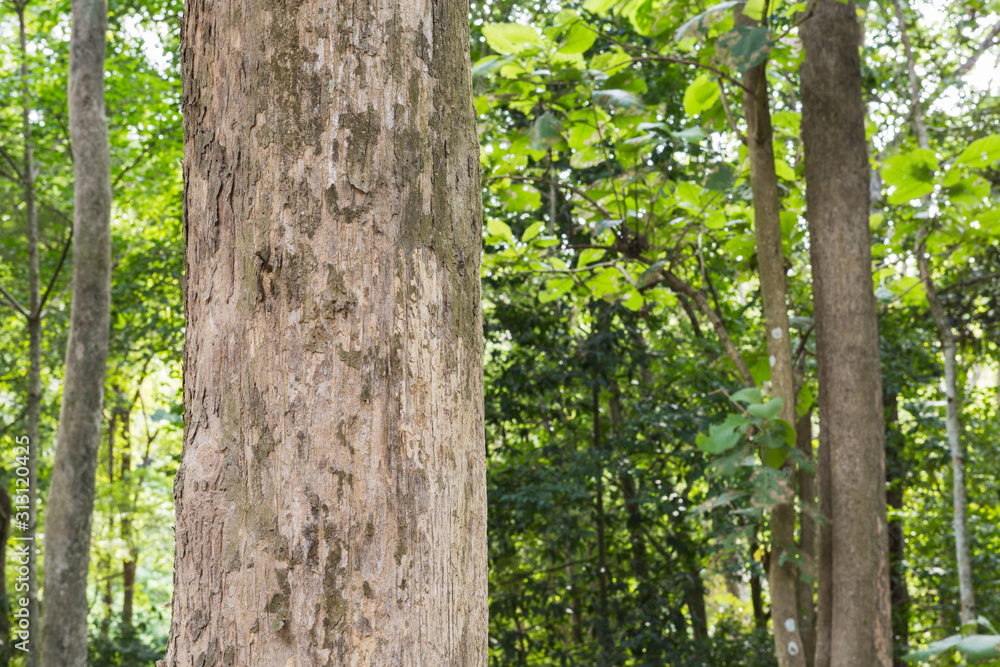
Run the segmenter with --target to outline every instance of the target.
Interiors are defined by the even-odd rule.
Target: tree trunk
[[[27,317],[29,340],[29,374],[27,406],[28,466],[28,515],[27,528],[23,530],[24,541],[28,548],[28,563],[27,600],[29,648],[34,648],[25,655],[25,667],[37,667],[40,662],[39,619],[37,553],[35,542],[38,520],[37,510],[38,454],[40,444],[40,428],[42,393],[41,380],[41,337],[42,333],[39,242],[34,185],[35,168],[33,154],[28,60],[25,17],[25,4],[18,4],[17,9],[19,24],[19,43],[21,54],[20,76],[22,104],[22,123],[24,139],[23,173],[22,177],[26,214],[28,249],[29,289],[29,307]]]
[[[900,658],[909,650],[909,635],[910,600],[906,577],[905,556],[905,536],[904,527],[900,513],[903,508],[905,485],[905,466],[903,437],[899,431],[898,418],[898,395],[893,392],[884,392],[883,398],[886,445],[886,484],[887,504],[891,514],[888,523],[888,550],[890,570],[890,596],[892,608],[892,626],[894,650],[894,667],[906,667],[907,663]]]
[[[104,0],[73,0],[68,97],[74,160],[74,220],[73,289],[61,410],[45,525],[46,611],[43,621],[43,665],[54,667],[83,667],[87,659],[87,580],[98,449],[100,444],[103,399],[110,321],[111,263],[110,224],[111,191],[109,145],[104,99],[104,68],[106,37],[106,6]]]
[[[11,638],[10,597],[8,593],[6,574],[6,567],[0,567],[0,667],[7,667],[13,655],[13,646]],[[12,516],[12,509],[10,496],[5,488],[0,488],[0,563],[7,564],[7,546],[10,533],[10,524]]]
[[[754,211],[754,226],[770,368],[772,399],[779,398],[784,402],[779,417],[790,425],[795,425],[794,378],[787,310],[785,262],[780,221],[780,201],[773,148],[773,133],[770,114],[766,62],[744,73],[744,114],[747,124],[747,143]],[[781,561],[787,550],[795,551],[795,514],[793,493],[789,484],[788,491],[770,511],[771,555],[768,577],[772,613],[775,653],[780,667],[806,667],[805,652],[798,622],[797,571],[794,560]],[[737,9],[737,24],[757,25]],[[795,473],[790,460],[783,471],[790,477]]]
[[[924,229],[919,235],[916,254],[920,276],[924,284],[930,309],[936,324],[944,358],[944,377],[946,400],[946,434],[952,461],[953,475],[953,523],[960,596],[962,633],[975,632],[977,614],[972,575],[971,552],[967,524],[968,506],[966,483],[966,457],[961,435],[960,404],[958,388],[957,343],[946,313],[939,299],[931,274],[925,246],[926,237]]]
[[[600,391],[598,381],[595,376],[592,391],[593,441],[593,454],[598,460],[597,470],[595,474],[595,514],[598,569],[598,618],[595,626],[599,649],[604,654],[613,651],[610,638],[610,621],[607,584],[606,539],[606,519],[604,505],[604,488],[603,484],[604,468],[603,461],[604,455],[600,424]]]
[[[806,55],[801,71],[803,112],[802,121],[818,364],[821,455],[821,465],[828,463],[828,485],[821,479],[821,511],[829,511],[830,531],[821,541],[820,568],[820,612],[816,667],[891,666],[892,658],[881,393],[877,317],[872,280],[869,229],[869,167],[864,127],[865,109],[862,97],[859,31],[853,2],[819,0],[801,28]],[[829,508],[824,508],[823,495],[828,493]],[[823,596],[833,596],[825,606]]]
[[[185,131],[186,336],[184,354],[184,447],[174,486],[177,517],[172,626],[164,665],[218,664],[257,667],[324,665],[487,665],[486,499],[480,286],[481,206],[478,147],[472,102],[467,1],[457,0],[384,4],[189,0],[185,6],[182,55]]]
[[[132,527],[132,519],[131,514],[133,510],[131,475],[131,448],[130,425],[132,404],[127,404],[121,415],[123,441],[122,446],[122,457],[120,479],[124,500],[119,510],[121,517],[121,537],[130,557],[123,562],[123,601],[121,622],[124,627],[132,627],[133,619],[133,608],[137,553]]]
[[[800,624],[807,667],[812,667],[814,663],[816,640],[816,609],[815,605],[817,528],[814,516],[816,511],[816,494],[815,475],[804,468],[799,468],[796,474],[801,510],[799,514],[799,550],[803,564],[801,568],[802,572],[797,584],[797,593]],[[796,422],[796,446],[808,461],[814,461],[812,438],[812,410],[810,410]]]
[[[930,309],[936,325],[944,357],[946,406],[946,434],[953,464],[953,520],[960,596],[962,633],[974,631],[977,617],[967,525],[968,504],[965,477],[965,453],[961,438],[960,405],[958,392],[957,347],[953,331],[938,297],[925,247],[930,230],[926,228],[919,231],[916,246],[916,257],[920,276],[925,288]],[[912,126],[920,148],[930,149],[929,135],[923,118],[920,97],[920,81],[916,71],[916,64],[901,3],[897,0],[894,4],[907,63],[910,89]]]

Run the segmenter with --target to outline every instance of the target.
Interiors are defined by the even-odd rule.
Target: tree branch
[[[63,248],[59,262],[39,302],[38,311],[32,315],[36,316],[43,312],[46,312],[45,307],[46,302],[66,260],[73,236],[72,227]]]
[[[29,316],[28,312],[21,306],[17,300],[0,285],[0,292],[6,299],[9,306],[18,312],[27,319]]]

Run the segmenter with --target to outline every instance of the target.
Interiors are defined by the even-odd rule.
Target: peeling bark
[[[303,0],[189,0],[185,6],[182,54],[185,132],[186,339],[184,353],[185,446],[174,487],[177,516],[173,614],[165,665],[218,664],[263,667],[434,665],[485,667],[487,658],[486,500],[480,292],[481,193],[468,46],[468,5],[462,0],[411,1],[376,5]]]

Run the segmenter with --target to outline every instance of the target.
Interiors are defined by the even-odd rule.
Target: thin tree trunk
[[[743,74],[744,96],[743,105],[747,128],[747,145],[750,163],[750,178],[753,195],[755,235],[771,378],[771,397],[783,400],[780,418],[792,426],[795,422],[794,380],[786,297],[786,278],[780,219],[780,201],[773,148],[773,140],[765,62]],[[793,492],[789,490],[770,511],[771,555],[768,579],[771,602],[775,652],[780,667],[806,667],[805,652],[799,625],[797,590],[797,570],[792,558],[783,563],[785,552],[795,550],[795,515]],[[757,25],[737,8],[737,24]],[[790,459],[784,470],[787,476],[795,475],[793,465]]]
[[[45,526],[46,564],[46,612],[43,622],[43,664],[49,667],[83,667],[87,660],[87,579],[97,456],[101,436],[102,408],[110,323],[111,262],[110,225],[111,190],[109,144],[104,101],[104,69],[106,38],[106,6],[104,0],[73,0],[68,96],[74,160],[74,220],[73,289],[61,411]]]
[[[937,295],[925,246],[930,229],[922,229],[918,234],[916,249],[918,269],[925,288],[930,309],[936,325],[944,358],[946,403],[946,434],[951,454],[953,470],[953,526],[958,570],[962,633],[974,631],[977,615],[972,575],[971,554],[967,526],[968,503],[965,476],[965,453],[961,438],[960,405],[958,390],[957,357],[957,345],[950,323]],[[920,83],[903,9],[899,1],[894,3],[905,53],[910,87],[912,125],[920,148],[930,149],[929,137],[922,113]]]
[[[975,594],[972,576],[971,551],[967,526],[968,506],[966,482],[966,455],[961,435],[960,404],[958,388],[957,343],[946,313],[938,297],[931,274],[925,246],[926,237],[922,231],[919,235],[916,253],[919,272],[924,284],[929,306],[937,328],[944,358],[944,377],[946,400],[946,434],[952,461],[953,481],[953,524],[959,585],[962,633],[974,632],[977,617]]]
[[[797,590],[800,624],[807,667],[812,667],[814,663],[816,643],[816,609],[815,605],[817,528],[814,517],[817,510],[815,475],[804,468],[799,467],[796,474],[801,509],[799,513],[799,551],[803,561],[802,574],[797,583]],[[796,422],[796,446],[807,460],[813,461],[814,457],[812,438],[812,410],[810,410]]]
[[[759,630],[765,630],[767,626],[767,617],[764,610],[763,599],[762,584],[761,577],[756,574],[752,574],[750,578],[750,594],[754,619],[754,625]],[[751,553],[755,553],[759,547],[758,542],[753,542],[750,546]]]
[[[827,465],[828,483],[821,476],[821,512],[829,501],[830,533],[821,538],[820,571],[817,667],[891,666],[892,660],[880,366],[877,314],[872,281],[869,229],[869,167],[864,127],[866,113],[861,90],[860,34],[853,2],[818,0],[801,28],[806,55],[801,71],[803,110],[802,123],[818,361],[821,465]]]
[[[481,191],[471,83],[467,2],[322,3],[318,6],[260,0],[190,0],[185,4],[182,54],[185,131],[186,336],[184,355],[184,448],[174,487],[177,516],[172,624],[164,666],[201,664],[294,667],[310,665],[487,665],[486,495],[480,291]]]
[[[133,607],[137,552],[132,527],[132,519],[131,514],[133,510],[131,475],[131,442],[130,431],[131,405],[127,405],[122,415],[122,457],[120,479],[124,501],[119,509],[121,517],[121,537],[130,557],[123,562],[123,601],[121,621],[123,627],[131,627],[133,623]]]
[[[599,385],[595,376],[592,390],[593,442],[594,453],[599,461],[595,475],[596,485],[595,493],[596,535],[598,555],[598,611],[597,638],[601,652],[613,648],[609,645],[610,623],[607,587],[606,536],[603,477],[604,473],[603,458],[603,444],[600,425],[600,394]]]
[[[19,40],[21,55],[20,77],[22,104],[22,123],[24,138],[23,172],[22,177],[26,214],[28,250],[29,288],[29,306],[27,320],[29,339],[29,375],[27,405],[28,464],[28,521],[23,536],[29,551],[28,558],[27,604],[29,646],[35,648],[25,655],[25,667],[37,667],[40,663],[39,617],[36,533],[38,521],[37,509],[38,454],[40,446],[40,428],[42,393],[41,380],[41,339],[42,333],[39,252],[39,242],[34,185],[34,171],[32,129],[30,121],[30,97],[25,15],[25,4],[18,4],[17,9],[19,24]]]
[[[13,655],[13,645],[11,639],[10,599],[8,592],[6,576],[6,567],[0,567],[0,667],[7,667]],[[7,564],[7,546],[10,533],[10,524],[12,516],[12,509],[10,496],[5,488],[0,488],[0,563]]]
[[[909,650],[909,638],[910,599],[907,583],[905,561],[905,536],[904,527],[900,514],[903,508],[905,488],[905,471],[904,444],[898,423],[898,395],[894,392],[884,392],[883,399],[886,440],[886,483],[887,503],[891,516],[888,522],[888,548],[890,571],[890,595],[892,607],[892,621],[894,650],[894,667],[906,667],[907,663],[900,658]]]

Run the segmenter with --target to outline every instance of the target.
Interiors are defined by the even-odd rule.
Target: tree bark
[[[784,402],[778,417],[790,425],[795,425],[794,378],[787,310],[785,262],[780,221],[780,201],[773,148],[773,138],[765,62],[743,73],[744,96],[743,106],[747,127],[747,143],[754,211],[754,227],[770,369],[772,399],[779,398]],[[771,557],[768,571],[775,649],[779,667],[806,667],[805,652],[799,625],[797,590],[797,570],[794,560],[784,558],[786,552],[795,550],[795,514],[793,493],[789,484],[788,491],[770,511]],[[757,24],[737,8],[737,23],[743,25]],[[794,467],[790,459],[783,472],[791,478],[794,474]]]
[[[925,229],[919,234],[916,253],[919,272],[924,285],[930,310],[936,325],[944,359],[944,379],[946,399],[946,435],[951,456],[953,477],[953,523],[960,598],[960,617],[963,634],[975,631],[977,619],[975,595],[972,576],[971,550],[967,526],[968,508],[966,481],[966,455],[961,435],[960,402],[958,388],[957,342],[947,315],[939,299],[930,271],[929,260],[925,249],[926,235]]]
[[[8,593],[6,574],[6,567],[0,567],[0,667],[7,667],[13,656],[13,646],[11,638],[10,597]],[[12,509],[10,496],[5,488],[0,488],[0,563],[7,564],[7,546],[10,533],[10,524],[12,516]]]
[[[25,655],[25,667],[36,667],[40,664],[39,620],[37,550],[35,543],[38,521],[38,453],[40,445],[40,426],[42,397],[41,376],[41,341],[42,331],[39,244],[34,182],[35,170],[33,154],[29,76],[24,3],[16,6],[19,20],[20,74],[24,147],[22,180],[26,213],[29,281],[29,307],[26,320],[29,336],[29,374],[27,404],[28,467],[28,521],[23,536],[29,550],[28,563],[27,600],[29,646],[36,648]]]
[[[106,38],[106,5],[104,0],[73,0],[68,96],[74,160],[74,218],[73,291],[61,410],[45,525],[46,611],[43,621],[43,665],[54,667],[84,667],[87,659],[87,580],[97,457],[101,436],[102,408],[110,323],[111,265],[110,221],[111,193],[109,143],[104,100],[104,69]]]
[[[829,457],[827,489],[821,479],[821,498],[828,492],[830,531],[820,546],[830,553],[821,554],[819,624],[816,665],[823,666],[891,665],[892,657],[881,393],[877,315],[872,281],[869,227],[869,167],[865,136],[858,26],[853,2],[818,0],[801,28],[806,57],[801,69],[802,121],[817,349],[822,459]],[[821,596],[833,596],[826,606]]]
[[[905,473],[904,442],[898,426],[898,395],[894,392],[884,392],[883,399],[886,442],[886,484],[887,504],[891,513],[888,523],[888,550],[890,570],[890,596],[892,608],[892,626],[894,650],[894,667],[906,667],[907,663],[900,658],[909,650],[909,634],[910,600],[907,583],[905,561],[905,531],[900,512],[902,511],[905,491]]]
[[[481,201],[478,146],[472,102],[467,1],[408,1],[390,4],[188,0],[185,8],[182,53],[185,131],[186,338],[184,352],[184,447],[174,486],[177,517],[172,625],[164,665],[218,664],[254,667],[325,665],[487,665],[486,497],[480,293]]]
[[[817,526],[814,517],[817,510],[815,475],[804,468],[799,468],[796,473],[799,499],[801,508],[799,515],[799,552],[802,557],[803,566],[799,569],[804,570],[797,583],[797,591],[800,625],[807,667],[812,667],[814,663],[816,643],[816,609],[815,605],[816,573],[815,565],[817,542]],[[811,409],[796,422],[796,446],[808,461],[814,461],[812,438],[812,411]]]
[[[132,404],[127,404],[121,415],[122,421],[122,455],[120,479],[124,500],[119,510],[121,517],[121,537],[129,556],[123,563],[123,601],[121,621],[123,627],[131,627],[133,623],[133,608],[137,555],[137,551],[132,526],[132,514],[133,508],[131,474],[131,439],[130,428]]]
[[[958,571],[962,632],[974,631],[977,617],[967,522],[968,505],[965,477],[965,453],[961,438],[960,403],[958,391],[957,346],[954,333],[938,297],[925,247],[930,230],[925,228],[918,233],[916,252],[919,274],[924,285],[930,309],[936,325],[944,359],[946,404],[946,434],[953,464],[953,525]],[[922,115],[920,83],[902,5],[896,0],[894,4],[905,54],[910,87],[912,125],[919,147],[930,150],[929,135]]]

